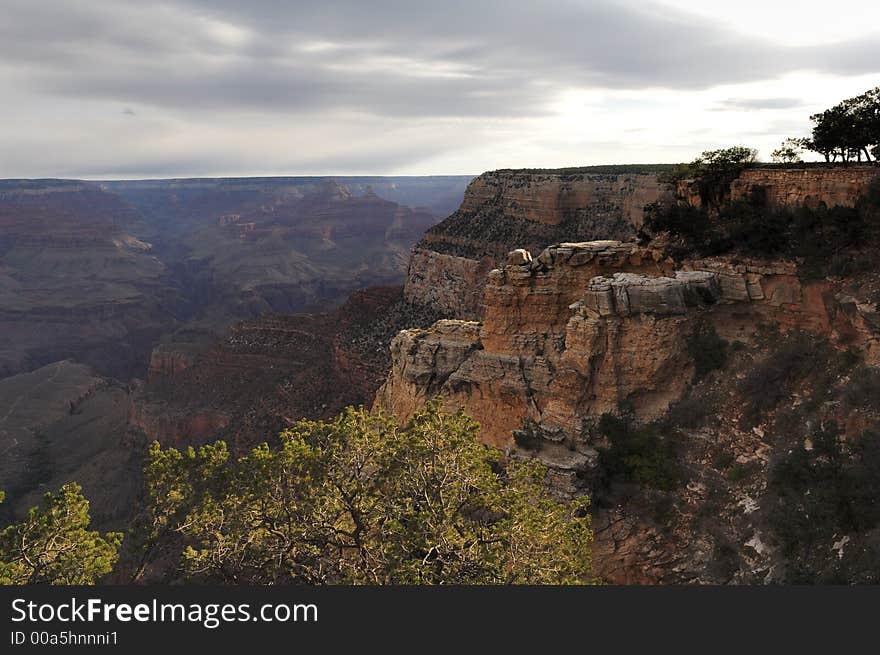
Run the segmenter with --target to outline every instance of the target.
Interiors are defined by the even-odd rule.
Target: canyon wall
[[[531,171],[501,170],[482,174],[469,184],[460,208],[447,219],[428,230],[411,256],[404,293],[410,301],[430,304],[442,313],[461,318],[477,319],[483,314],[483,291],[488,272],[513,248],[526,248],[535,255],[551,243],[608,238],[625,240],[634,237],[642,221],[644,206],[659,199],[666,191],[654,172],[590,172],[575,169],[571,171]]]
[[[464,214],[481,214],[491,207],[499,218],[521,219],[550,226],[578,223],[582,229],[607,232],[611,224],[625,233],[640,225],[645,205],[655,200],[664,191],[655,174],[625,173],[620,174],[606,173],[533,172],[510,170],[500,170],[479,175],[468,187],[459,211]]]
[[[745,170],[731,185],[731,200],[746,199],[754,188],[763,187],[766,191],[768,200],[771,205],[786,207],[805,206],[813,209],[821,204],[828,206],[853,206],[856,200],[867,192],[870,185],[880,172],[876,166],[866,165],[843,166],[817,166],[805,168],[764,168],[758,167]]]
[[[507,252],[515,248],[525,248],[535,255],[552,243],[609,239],[628,240],[635,236],[642,223],[644,206],[665,197],[672,197],[672,188],[659,181],[657,172],[600,173],[592,172],[501,170],[481,174],[468,186],[460,210],[427,231],[412,253],[406,279],[405,294],[410,301],[430,304],[446,315],[472,320],[482,318],[485,307],[482,298],[488,272],[502,261]],[[856,199],[865,193],[878,174],[877,166],[838,166],[804,165],[800,167],[757,167],[745,170],[731,185],[730,197],[734,200],[746,198],[756,186],[765,188],[770,203],[779,207],[853,205]],[[689,182],[680,183],[677,194],[694,204],[700,204],[699,195]]]
[[[574,493],[596,457],[588,428],[605,412],[613,412],[626,402],[642,421],[659,417],[681,397],[693,378],[694,364],[687,343],[698,323],[711,323],[723,338],[750,344],[761,324],[777,324],[782,330],[798,328],[850,343],[856,322],[844,309],[840,293],[826,280],[807,282],[798,279],[795,263],[740,260],[722,257],[686,262],[677,270],[655,250],[620,241],[565,243],[549,247],[533,260],[525,249],[510,253],[508,265],[490,272],[485,292],[485,313],[482,323],[458,320],[441,321],[428,329],[404,330],[392,342],[392,371],[377,395],[377,403],[406,419],[432,397],[440,396],[480,421],[483,441],[524,456],[536,456],[549,466],[562,492]]]

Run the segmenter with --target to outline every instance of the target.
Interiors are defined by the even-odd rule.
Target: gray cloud
[[[181,109],[305,111],[332,108],[395,116],[516,116],[541,114],[556,89],[582,87],[693,89],[771,77],[802,68],[853,74],[878,70],[875,54],[880,41],[808,48],[788,48],[726,32],[714,24],[676,12],[603,1],[554,3],[448,1],[431,4],[396,0],[283,2],[276,0],[241,2],[187,0],[140,8],[92,0],[53,6],[51,15],[39,0],[13,0],[9,18],[0,29],[0,53],[7,65],[14,63],[29,70],[27,83],[43,93],[107,99]],[[240,38],[212,32],[212,19],[241,31]]]
[[[560,93],[572,89],[636,90],[641,89],[698,90],[720,85],[771,79],[799,69],[845,76],[876,72],[879,37],[816,47],[788,47],[730,31],[712,21],[636,0],[557,0],[553,3],[515,0],[448,0],[430,3],[407,0],[248,0],[183,0],[143,3],[96,0],[58,3],[45,0],[5,0],[0,32],[0,82],[32,103],[70,102],[86,114],[100,103],[112,103],[139,124],[147,115],[179,125],[254,116],[263,121],[337,120],[352,128],[375,129],[386,120],[416,126],[427,120],[514,120],[548,115]],[[723,110],[794,109],[800,101],[793,98],[729,99],[718,104]],[[419,162],[433,153],[411,151],[406,140],[389,144],[388,164]],[[346,158],[336,151],[301,153],[300,165],[345,164]],[[358,169],[370,154],[353,146],[348,163]],[[139,171],[173,164],[152,153]],[[181,167],[200,166],[202,158],[181,160]],[[445,140],[440,136],[421,145],[436,147]],[[236,154],[228,154],[227,165],[237,166]],[[113,170],[123,171],[138,164],[124,163]]]
[[[777,97],[779,98],[729,98],[719,102],[715,109],[719,111],[752,111],[769,110],[792,109],[803,107],[804,103],[801,99],[795,98]]]

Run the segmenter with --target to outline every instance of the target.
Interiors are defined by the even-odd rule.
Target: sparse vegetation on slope
[[[778,208],[770,206],[764,189],[756,186],[747,199],[725,203],[714,212],[705,205],[698,207],[679,201],[656,202],[646,208],[644,233],[648,235],[668,234],[672,239],[669,249],[674,257],[707,256],[731,253],[755,257],[795,257],[804,259],[803,271],[812,276],[850,272],[867,267],[864,250],[856,250],[869,238],[877,238],[877,220],[880,215],[880,175],[865,196],[858,199],[854,206]]]

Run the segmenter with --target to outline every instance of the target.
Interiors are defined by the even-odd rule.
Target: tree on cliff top
[[[551,497],[543,482],[545,470],[537,464],[502,463],[499,453],[477,442],[478,425],[462,413],[447,413],[434,401],[402,428],[389,417],[351,408],[331,422],[302,421],[281,435],[281,445],[274,449],[264,444],[234,462],[223,442],[181,452],[152,445],[146,474],[152,523],[180,536],[181,572],[192,581],[272,584],[277,583],[419,584],[574,583],[591,581],[591,531],[586,498],[563,504]]]
[[[771,154],[772,160],[777,163],[797,163],[802,162],[800,154],[802,150],[808,147],[809,143],[809,139],[795,138],[785,138],[779,148],[775,149]]]
[[[102,536],[97,532],[88,530],[90,522],[88,501],[81,495],[81,487],[72,483],[64,486],[56,493],[46,493],[40,506],[30,509],[27,519],[0,530],[0,584],[58,584],[73,585],[94,584],[111,570],[117,559],[122,533],[108,533]],[[4,498],[0,492],[0,502]]]
[[[880,152],[880,86],[857,96],[844,100],[833,107],[811,116],[814,125],[811,138],[804,140],[805,147],[822,155],[828,163],[840,159],[842,162],[861,161],[863,155],[870,163],[872,152],[875,158]]]
[[[757,162],[757,150],[744,146],[739,145],[726,148],[705,151],[689,164],[680,164],[665,172],[657,178],[674,187],[684,180],[692,180],[704,205],[716,207],[720,206],[728,194],[731,182],[737,178],[742,171]]]

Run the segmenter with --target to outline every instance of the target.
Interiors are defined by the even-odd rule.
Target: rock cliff
[[[766,191],[769,202],[773,205],[786,207],[803,206],[814,208],[821,204],[828,206],[853,206],[857,198],[862,197],[878,174],[878,167],[867,165],[856,165],[844,167],[820,165],[802,168],[773,168],[757,167],[743,171],[731,185],[731,198],[735,200],[748,197],[754,187],[761,187]]]
[[[512,248],[523,247],[536,254],[551,243],[597,239],[627,239],[634,236],[642,222],[643,208],[667,192],[656,176],[663,167],[601,167],[552,171],[503,170],[484,173],[471,182],[459,209],[445,220],[428,230],[410,258],[405,291],[407,298],[432,303],[440,312],[475,319],[483,315],[482,296],[487,274]]]
[[[405,419],[436,395],[478,419],[483,440],[515,458],[537,458],[548,466],[551,485],[563,496],[585,492],[596,494],[596,570],[615,582],[754,582],[797,579],[784,550],[786,514],[774,509],[784,484],[771,472],[800,448],[813,449],[813,432],[840,424],[845,440],[857,440],[879,427],[880,406],[864,388],[878,364],[880,279],[875,267],[876,215],[868,209],[865,241],[837,256],[852,262],[833,275],[804,274],[799,260],[736,253],[675,261],[663,255],[663,240],[645,245],[616,240],[560,242],[536,252],[530,240],[501,256],[496,252],[502,241],[489,229],[484,239],[493,249],[474,250],[478,235],[428,236],[413,254],[406,294],[442,306],[454,319],[400,332],[391,343],[392,369],[375,402]],[[787,207],[853,206],[877,176],[877,167],[756,168],[745,172],[731,187],[731,198],[745,197],[757,186],[765,187],[770,204]],[[607,489],[609,438],[599,419],[611,415],[630,415],[646,444],[660,434],[658,443],[670,443],[682,481],[673,491]],[[724,372],[705,377],[699,338],[710,332],[727,359]],[[517,220],[527,221],[543,207],[552,215],[535,225],[555,227],[554,207],[537,200],[517,205]],[[491,183],[480,181],[461,210],[474,218],[479,202],[492,198]],[[625,466],[658,466],[659,445],[633,456]],[[826,527],[829,541],[820,547],[833,554],[843,528]],[[849,568],[842,579],[852,580],[867,565],[841,557]],[[495,263],[480,294],[480,272],[490,261]],[[846,532],[864,548],[865,534]],[[820,567],[845,566],[825,557]],[[477,216],[475,230],[487,229]]]
[[[831,321],[841,310],[825,283],[801,284],[792,264],[733,263],[722,258],[687,262],[682,270],[673,270],[673,261],[663,258],[659,251],[615,241],[563,243],[546,249],[536,258],[492,270],[487,279],[484,322],[443,321],[426,330],[405,330],[392,341],[392,371],[377,397],[379,403],[405,419],[431,397],[439,395],[467,411],[481,423],[483,440],[506,449],[516,448],[515,434],[528,426],[541,437],[533,452],[553,468],[575,474],[593,453],[590,444],[580,442],[587,423],[627,402],[643,420],[658,417],[682,394],[694,371],[686,345],[696,319],[711,321],[725,338],[748,341],[759,324],[773,321],[786,327],[831,332]],[[521,262],[523,256],[515,252],[510,257]]]
[[[602,239],[631,239],[642,224],[644,206],[663,198],[672,199],[673,189],[657,179],[668,167],[629,167],[626,172],[611,172],[612,168],[592,172],[588,169],[549,171],[505,170],[483,173],[468,186],[460,209],[427,231],[410,256],[405,289],[407,299],[430,303],[445,314],[472,320],[481,318],[485,309],[482,298],[488,271],[504,261],[505,254],[515,248],[526,248],[534,255],[553,243]],[[747,169],[730,185],[731,200],[747,198],[755,187],[763,188],[771,205],[781,207],[852,206],[877,176],[876,166],[847,166],[804,165],[791,167],[758,167]],[[685,181],[674,192],[697,206],[700,202],[699,194]]]

